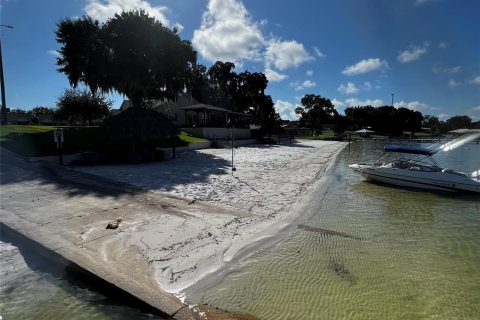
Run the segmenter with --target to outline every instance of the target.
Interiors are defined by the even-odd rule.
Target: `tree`
[[[52,121],[55,114],[55,110],[52,108],[45,107],[41,106],[36,106],[38,107],[34,107],[31,111],[31,121],[33,124],[37,124],[40,122],[39,117],[40,116],[44,115],[49,117]]]
[[[115,91],[128,97],[135,107],[149,106],[151,101],[166,99],[174,100],[180,92],[184,89],[190,74],[190,67],[196,63],[196,53],[193,49],[191,43],[180,38],[176,29],[171,30],[147,14],[144,10],[118,13],[101,25],[87,16],[80,19],[63,19],[57,25],[56,39],[61,45],[60,51],[61,57],[56,61],[60,67],[59,71],[66,74],[71,84],[76,87],[79,82],[86,84],[94,96],[98,90],[102,93]]]
[[[105,39],[105,43],[111,53],[109,57],[109,87],[127,96],[134,106],[143,106],[154,100],[169,99],[173,101],[186,85],[190,67],[196,63],[196,54],[189,41],[182,41],[175,30],[170,30],[145,12],[141,10],[117,14],[106,22],[102,29]]]
[[[441,126],[442,126],[441,122],[438,118],[438,117],[431,115],[426,115],[423,117],[422,126],[422,127],[430,129],[430,131],[431,133],[436,135],[440,133]]]
[[[105,81],[108,75],[107,63],[108,53],[108,49],[104,44],[101,38],[101,29],[98,21],[94,21],[89,16],[84,16],[83,18],[77,19],[66,18],[57,23],[56,40],[62,46],[59,50],[60,55],[57,59],[58,71],[62,73],[66,74],[72,87],[76,88],[80,82],[88,86],[93,95],[100,88],[108,91]]]
[[[201,103],[208,103],[208,97],[210,96],[209,89],[209,81],[207,73],[207,69],[205,65],[197,64],[190,69],[190,75],[188,78],[187,88],[192,98]]]
[[[12,113],[13,113],[25,115],[30,115],[31,113],[31,111],[18,108],[14,108],[9,111]]]
[[[195,65],[191,70],[190,76],[188,84],[189,91],[194,99],[200,102],[228,109],[238,113],[247,114],[251,116],[251,122],[262,126],[270,128],[274,126],[275,113],[274,104],[271,97],[264,94],[269,82],[263,73],[245,71],[239,74],[234,71],[235,65],[230,62],[224,62],[218,61],[207,70],[205,66],[201,65]]]
[[[454,130],[458,129],[469,128],[472,124],[472,120],[473,119],[468,116],[455,116],[446,120],[446,123],[450,130]]]
[[[107,100],[101,95],[96,95],[84,90],[83,91],[72,89],[67,89],[63,95],[57,100],[57,108],[55,114],[56,118],[67,120],[71,125],[75,122],[81,122],[90,125],[94,123],[103,120],[109,113],[112,102]]]
[[[302,107],[297,107],[295,110],[296,113],[301,115],[300,121],[309,127],[313,136],[316,132],[318,133],[322,129],[322,125],[329,121],[332,121],[333,118],[337,113],[332,103],[329,99],[319,96],[321,95],[306,94],[301,100]]]
[[[46,107],[42,106],[36,106],[31,110],[32,114],[36,116],[41,115],[54,115],[55,111],[53,108]]]
[[[371,104],[366,106],[347,107],[345,110],[345,114],[349,123],[353,126],[353,129],[361,129],[369,127],[373,127],[374,122],[373,124],[375,109]]]
[[[229,62],[224,62],[218,61],[210,67],[207,73],[209,78],[210,94],[209,99],[209,103],[223,108],[232,109],[233,105],[233,97],[237,88],[238,75],[232,70],[236,67],[233,63]]]

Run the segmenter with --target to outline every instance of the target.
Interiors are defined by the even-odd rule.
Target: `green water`
[[[376,159],[382,153],[380,144],[357,143],[343,151],[328,178],[329,187],[323,200],[310,204],[308,210],[314,214],[305,221],[305,225],[348,233],[358,239],[297,229],[286,239],[248,259],[232,270],[215,285],[190,296],[192,302],[206,304],[234,312],[246,312],[262,319],[480,319],[480,196],[454,195],[408,190],[369,183],[348,168],[348,164]],[[453,153],[437,155],[437,160],[445,166],[469,172],[480,168],[480,145],[470,144]]]
[[[90,319],[166,319],[157,315],[149,308],[118,291],[102,285],[96,280],[67,268],[63,265],[47,259],[37,253],[37,249],[9,236],[2,230],[0,234],[0,319],[4,320],[31,319],[39,320]]]

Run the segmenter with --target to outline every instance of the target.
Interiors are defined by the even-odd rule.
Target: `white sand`
[[[243,146],[234,150],[234,162],[236,170],[232,176],[231,165],[232,154],[230,149],[209,149],[177,153],[177,159],[160,162],[136,165],[115,165],[77,168],[82,171],[106,177],[146,188],[156,192],[166,193],[226,208],[227,213],[211,212],[188,212],[189,217],[170,217],[159,215],[156,219],[155,227],[141,227],[143,233],[129,235],[126,246],[134,244],[153,264],[159,285],[163,290],[176,293],[210,273],[216,271],[226,261],[232,260],[237,252],[253,241],[272,236],[279,226],[287,224],[300,214],[305,201],[309,201],[312,191],[319,185],[328,165],[345,144],[340,142],[302,140],[292,145],[259,145]]]

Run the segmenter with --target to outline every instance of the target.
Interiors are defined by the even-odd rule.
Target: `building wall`
[[[199,127],[197,128],[182,128],[182,130],[188,132],[194,136],[199,137],[206,139],[213,140],[222,140],[231,139],[232,133],[232,128],[219,128]],[[234,139],[250,139],[251,137],[250,133],[250,129],[246,129],[234,128]]]

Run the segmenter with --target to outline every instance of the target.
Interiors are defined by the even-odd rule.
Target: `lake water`
[[[345,233],[353,237],[333,235],[297,229],[291,235],[274,246],[247,259],[211,287],[190,291],[190,302],[204,304],[233,312],[243,312],[264,319],[480,319],[480,197],[476,195],[457,195],[408,190],[369,183],[348,168],[348,164],[378,159],[383,153],[381,143],[354,143],[340,154],[338,163],[328,175],[329,187],[323,200],[309,204],[307,211],[311,216],[304,222],[309,226],[327,229]],[[471,172],[480,168],[480,145],[471,143],[452,152],[439,154],[435,157],[443,166]]]
[[[45,258],[38,254],[37,249],[14,238],[2,229],[0,247],[0,319],[4,320],[31,319],[39,320],[88,319],[166,319],[159,316],[156,312],[121,292],[99,283],[98,281]]]
[[[206,304],[233,312],[246,313],[264,319],[476,319],[480,316],[480,210],[480,200],[478,196],[439,194],[388,187],[368,183],[348,168],[348,164],[377,159],[382,153],[381,144],[369,143],[354,143],[340,154],[338,162],[327,175],[328,190],[324,197],[308,205],[305,216],[305,225],[342,232],[353,237],[324,234],[297,229],[275,245],[245,260],[209,287],[196,292],[194,287],[187,296],[192,303]],[[7,281],[3,277],[0,289],[0,315],[5,319],[162,319],[138,306],[109,292],[77,274],[54,268],[33,252],[2,235],[0,269],[15,268],[15,276]],[[454,152],[439,154],[436,158],[442,165],[467,172],[480,169],[480,145],[471,143]]]

